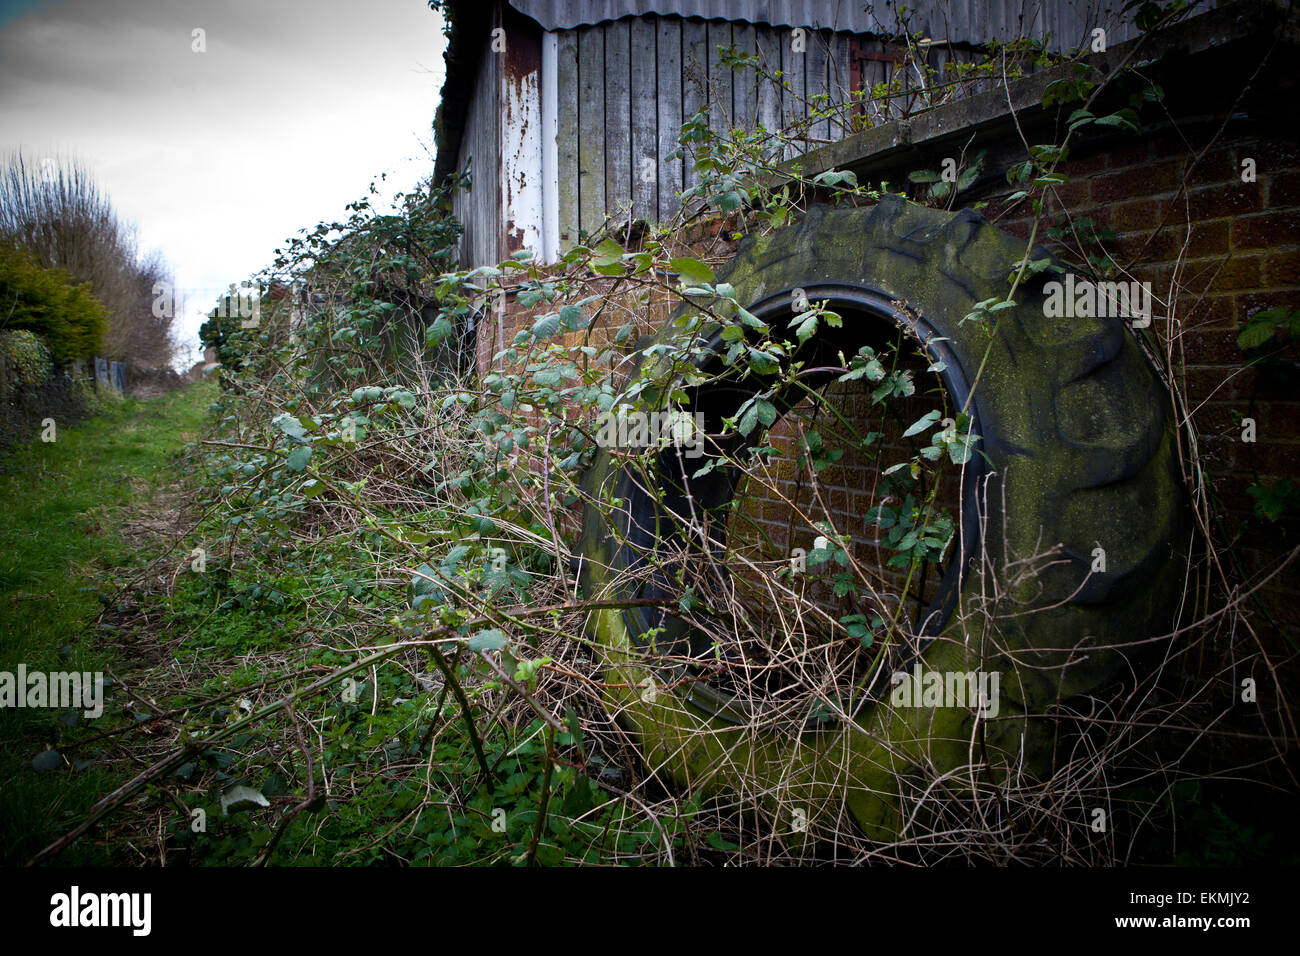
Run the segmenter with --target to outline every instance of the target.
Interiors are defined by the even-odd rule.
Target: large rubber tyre
[[[1121,320],[1102,318],[1045,318],[1041,282],[1017,291],[1017,307],[1003,311],[994,337],[976,322],[961,323],[976,302],[1006,295],[1009,271],[1025,253],[1025,242],[1000,232],[974,211],[941,212],[888,197],[872,208],[814,208],[797,224],[764,237],[749,237],[718,277],[736,288],[738,301],[760,310],[782,302],[786,317],[796,288],[845,312],[846,334],[881,318],[913,328],[946,361],[946,384],[960,402],[979,371],[971,406],[988,464],[967,474],[963,506],[965,537],[944,578],[944,597],[930,628],[948,639],[930,641],[921,654],[923,668],[940,671],[997,670],[1001,675],[999,718],[979,721],[967,707],[891,708],[884,699],[827,728],[740,727],[700,688],[645,694],[672,681],[639,638],[653,627],[667,627],[670,638],[689,641],[681,622],[644,606],[594,613],[589,627],[605,658],[609,708],[637,734],[648,768],[698,793],[735,789],[776,805],[835,813],[846,804],[869,838],[889,842],[906,836],[903,810],[936,775],[951,775],[945,786],[961,787],[971,776],[1024,782],[1052,771],[1058,733],[1052,705],[1113,683],[1131,657],[1117,647],[1168,634],[1181,588],[1187,522],[1168,401],[1154,371]],[[586,490],[597,499],[622,499],[611,534],[609,510],[588,506],[584,516],[582,580],[586,594],[606,600],[647,596],[645,586],[630,593],[622,570],[638,562],[638,552],[677,535],[670,493],[666,513],[617,460],[601,450],[586,478]],[[1006,578],[1005,565],[1060,544],[1063,559],[1020,586]],[[722,394],[695,396],[715,424],[738,405],[743,390]],[[720,503],[732,489],[697,480],[691,491]],[[1004,594],[992,619],[978,611],[996,587]],[[1092,573],[1096,547],[1105,549],[1105,573]],[[904,301],[915,320],[887,307],[890,300]],[[655,341],[680,334],[670,320]]]

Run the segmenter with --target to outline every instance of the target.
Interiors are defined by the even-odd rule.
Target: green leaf
[[[593,270],[602,275],[620,275],[625,271],[622,259],[624,248],[612,239],[605,239],[595,248],[592,262]]]
[[[1258,313],[1250,318],[1244,325],[1238,337],[1238,346],[1244,350],[1258,347],[1273,339],[1278,325],[1289,321],[1286,308],[1277,308]],[[1300,315],[1298,311],[1292,316],[1291,320]]]
[[[303,497],[308,499],[317,497],[325,491],[327,486],[322,482],[316,479],[307,479],[299,488],[299,492]]]
[[[800,344],[804,343],[816,333],[819,322],[819,315],[814,309],[796,316],[788,325],[795,329],[797,339]]]
[[[749,367],[757,374],[771,374],[779,370],[779,362],[774,356],[762,350],[754,348],[748,348]]]
[[[559,314],[560,321],[567,330],[573,331],[577,331],[583,328],[586,324],[585,317],[581,308],[576,305],[566,305],[561,308]]]
[[[304,445],[297,447],[291,451],[286,460],[286,466],[290,471],[297,472],[303,471],[309,462],[312,456],[312,447]]]
[[[228,815],[230,808],[248,803],[255,804],[262,807],[270,807],[270,802],[259,790],[243,785],[237,785],[222,793],[220,800],[222,815]]]
[[[299,440],[305,440],[306,432],[301,422],[296,418],[288,413],[284,413],[271,420],[273,424],[288,437]]]
[[[49,772],[60,769],[64,766],[64,759],[61,754],[52,749],[47,749],[36,756],[31,762],[32,769],[39,773]]]
[[[754,430],[758,423],[758,412],[757,403],[750,401],[738,421],[738,428],[741,434],[747,436]]]
[[[454,327],[451,321],[444,315],[439,315],[426,331],[426,345],[432,347],[440,345],[454,333]]]
[[[440,604],[446,601],[446,591],[437,583],[440,577],[440,573],[425,562],[417,567],[408,584],[407,595],[408,601],[413,608],[417,608],[426,601],[433,601]]]
[[[504,633],[496,629],[489,629],[475,633],[466,643],[467,648],[474,652],[482,652],[490,650],[500,650],[506,647],[508,639]]]
[[[683,281],[698,285],[716,282],[716,276],[710,267],[696,259],[688,257],[672,258],[670,264],[671,269],[679,274]]]
[[[857,188],[857,178],[853,172],[844,170],[829,170],[814,177],[813,182],[820,185],[831,186],[845,184],[850,188]]]
[[[557,312],[539,317],[533,324],[531,333],[535,339],[543,339],[548,338],[555,334],[560,328],[561,317]]]
[[[594,265],[605,266],[616,264],[621,265],[621,261],[624,250],[620,244],[611,239],[605,239],[594,248],[592,261]]]
[[[910,437],[924,431],[939,419],[941,413],[937,410],[931,410],[915,422],[904,432],[902,437]]]
[[[1107,116],[1097,117],[1094,121],[1097,125],[1104,126],[1117,126],[1127,128],[1131,130],[1137,130],[1137,125],[1135,121],[1137,118],[1136,114],[1131,110],[1126,109]]]

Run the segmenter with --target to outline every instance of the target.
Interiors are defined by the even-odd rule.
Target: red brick
[[[1288,402],[1270,402],[1264,407],[1260,431],[1265,431],[1271,440],[1300,441],[1300,403]]]
[[[1240,428],[1230,427],[1226,433],[1209,433],[1197,432],[1200,437],[1198,448],[1201,465],[1207,474],[1220,476],[1232,474],[1240,465],[1242,460],[1239,454],[1240,440]]]
[[[1190,367],[1186,369],[1184,381],[1187,398],[1194,404],[1208,400],[1225,400],[1233,397],[1231,375],[1233,370],[1223,367]]]
[[[1185,173],[1185,179],[1189,187],[1201,186],[1212,183],[1240,182],[1240,178],[1235,149],[1228,147],[1221,147],[1210,151],[1194,163]]]
[[[1300,216],[1290,213],[1273,212],[1241,218],[1234,221],[1232,229],[1232,248],[1263,248],[1300,243]]]
[[[1192,225],[1190,242],[1188,242],[1186,254],[1193,257],[1199,257],[1219,253],[1225,253],[1229,250],[1231,221],[1224,220],[1197,222]]]
[[[1188,213],[1193,222],[1228,217],[1236,217],[1263,210],[1263,191],[1258,184],[1245,184],[1238,182],[1194,190],[1189,194]],[[1181,205],[1181,201],[1176,201],[1176,205]]]
[[[1211,295],[1180,297],[1178,304],[1179,317],[1182,321],[1181,332],[1185,336],[1195,332],[1222,331],[1228,330],[1237,331],[1239,325],[1234,299],[1231,294]],[[1187,362],[1196,365],[1219,364],[1212,360],[1206,360],[1188,355]],[[1241,360],[1237,357],[1230,360],[1234,362]],[[1182,344],[1186,347],[1186,339]]]
[[[1101,203],[1111,203],[1133,198],[1148,198],[1178,189],[1183,164],[1176,160],[1166,160],[1099,177],[1092,179],[1091,197],[1095,201]]]
[[[1244,355],[1237,343],[1238,329],[1196,329],[1185,334],[1183,338],[1186,360],[1190,363],[1202,364],[1215,363],[1238,363],[1244,360]]]
[[[1239,159],[1254,158],[1257,164],[1256,171],[1257,176],[1263,176],[1287,169],[1293,169],[1300,165],[1300,145],[1280,138],[1272,138],[1265,141],[1256,141],[1239,145],[1237,151]]]
[[[1061,172],[1073,178],[1111,170],[1114,166],[1111,155],[1105,152],[1098,152],[1078,157],[1072,158],[1058,167]]]
[[[1166,228],[1152,234],[1138,233],[1122,236],[1117,241],[1118,250],[1125,259],[1133,264],[1167,262],[1173,261],[1181,257],[1183,252],[1182,230]]]
[[[1150,230],[1157,219],[1159,206],[1156,201],[1148,199],[1142,199],[1120,204],[1114,207],[1112,211],[1112,217],[1113,227],[1116,232],[1128,232],[1140,230]]]
[[[1088,179],[1082,179],[1069,182],[1063,185],[1053,187],[1052,192],[1061,207],[1072,210],[1090,201],[1090,184]]]
[[[1194,292],[1212,291],[1221,292],[1259,288],[1263,283],[1263,256],[1236,254],[1226,258],[1211,260],[1195,260],[1186,263],[1182,273],[1182,283],[1187,290]]]
[[[1291,169],[1273,174],[1266,177],[1267,189],[1267,206],[1271,209],[1300,206],[1300,170]]]
[[[1193,405],[1192,420],[1198,434],[1208,438],[1236,441],[1240,436],[1240,427],[1236,424],[1237,416],[1245,414],[1245,403],[1213,400]]]
[[[1265,256],[1264,277],[1265,284],[1270,287],[1300,285],[1300,249],[1294,248],[1269,251]]]
[[[1120,169],[1131,166],[1146,164],[1151,154],[1151,148],[1149,142],[1144,138],[1140,138],[1126,145],[1112,148],[1107,153],[1111,169]]]
[[[1300,443],[1271,442],[1266,440],[1267,436],[1261,433],[1250,452],[1251,458],[1260,476],[1281,477],[1293,477],[1300,472]]]
[[[1236,305],[1238,321],[1244,322],[1258,312],[1276,308],[1300,309],[1300,290],[1271,290],[1264,292],[1238,293]]]
[[[1153,157],[1159,159],[1174,156],[1185,156],[1188,151],[1187,144],[1182,137],[1172,132],[1162,134],[1156,134],[1151,137],[1150,144]]]

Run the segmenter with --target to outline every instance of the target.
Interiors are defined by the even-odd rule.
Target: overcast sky
[[[88,165],[123,217],[137,226],[141,250],[159,249],[173,268],[191,311],[178,321],[182,337],[195,344],[197,327],[219,290],[270,263],[274,250],[299,229],[345,217],[345,204],[364,195],[371,181],[387,171],[386,194],[409,187],[433,169],[432,123],[443,78],[442,19],[417,0],[0,0],[0,155],[20,147],[31,161],[54,155],[75,156]],[[194,30],[203,29],[206,52],[194,52]]]

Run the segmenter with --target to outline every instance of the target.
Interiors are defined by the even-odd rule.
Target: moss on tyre
[[[998,719],[976,723],[976,714],[964,707],[898,708],[876,702],[827,729],[735,720],[697,685],[659,691],[672,680],[640,638],[654,627],[664,627],[672,640],[688,640],[680,622],[644,607],[595,613],[589,625],[607,664],[610,709],[636,731],[649,768],[699,792],[730,788],[808,810],[845,805],[872,839],[896,840],[905,828],[903,809],[926,780],[977,763],[981,777],[1021,779],[1050,771],[1056,724],[1047,714],[1056,702],[1097,690],[1115,679],[1125,660],[1117,646],[1168,633],[1180,586],[1185,520],[1172,421],[1158,379],[1122,322],[1111,318],[1045,318],[1040,286],[1019,290],[1017,307],[1002,311],[995,336],[965,318],[978,301],[1006,296],[1008,273],[1025,252],[1024,242],[998,231],[975,212],[942,213],[888,197],[872,208],[812,209],[798,225],[746,241],[718,277],[734,286],[741,304],[788,303],[795,288],[845,308],[848,333],[887,312],[871,303],[906,302],[909,314],[888,315],[897,324],[909,324],[948,363],[950,391],[974,385],[971,407],[988,464],[965,485],[966,535],[945,579],[946,598],[920,657],[924,669],[940,671],[997,671],[1001,676]],[[584,517],[582,578],[588,596],[646,597],[644,584],[633,594],[626,571],[641,549],[676,535],[672,505],[656,507],[638,479],[602,449],[587,476],[587,490],[595,499],[621,499],[625,506],[612,510],[588,506]],[[1015,581],[1003,568],[1059,543],[1060,558],[1027,581]],[[698,481],[692,491],[721,501],[731,489]],[[733,409],[709,407],[729,399],[698,396],[715,421]],[[1091,573],[1095,547],[1105,549],[1106,572]],[[994,591],[1002,596],[992,616],[981,611]],[[670,320],[655,340],[663,343],[677,332]],[[982,522],[969,519],[978,503]]]

